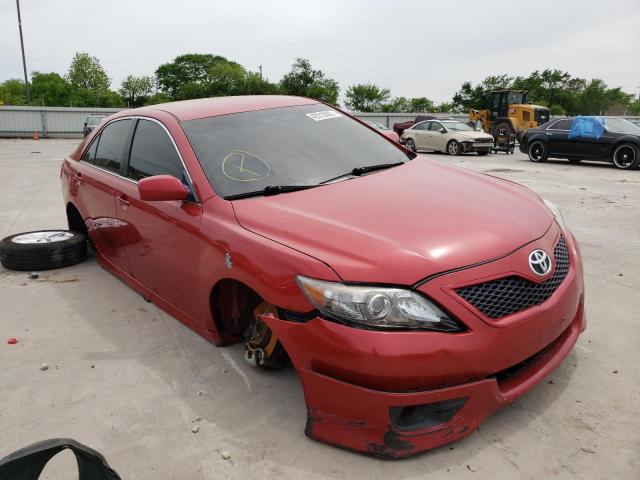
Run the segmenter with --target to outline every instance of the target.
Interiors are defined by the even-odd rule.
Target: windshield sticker
[[[244,182],[249,182],[262,180],[270,175],[270,168],[266,161],[255,154],[238,149],[234,149],[224,157],[221,168],[223,174],[228,178],[232,180]]]
[[[312,119],[316,121],[319,121],[334,118],[338,118],[342,116],[342,115],[334,111],[330,110],[326,111],[323,111],[308,113],[305,115]]]

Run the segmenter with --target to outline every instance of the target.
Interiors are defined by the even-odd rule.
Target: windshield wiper
[[[320,182],[320,184],[325,184],[344,177],[351,176],[360,176],[366,173],[389,168],[401,165],[406,162],[394,162],[396,163],[379,164],[366,166],[356,167],[349,172],[327,180]]]
[[[241,193],[237,194],[231,195],[224,197],[227,200],[233,200],[252,197],[259,196],[267,196],[276,195],[282,193],[292,192],[317,187],[317,185],[280,185],[278,186],[268,186],[261,190]]]

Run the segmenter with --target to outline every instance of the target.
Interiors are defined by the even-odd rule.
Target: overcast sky
[[[426,96],[437,102],[449,100],[464,80],[479,81],[491,74],[525,75],[536,69],[557,68],[585,78],[600,77],[610,86],[621,86],[626,92],[638,94],[640,83],[640,0],[520,1],[337,0],[201,1],[123,0],[21,0],[21,8],[28,70],[66,72],[74,52],[85,51],[98,58],[110,77],[115,90],[127,74],[152,75],[156,67],[183,53],[212,53],[222,55],[256,71],[261,64],[266,78],[277,82],[297,57],[309,58],[313,66],[339,82],[343,93],[352,83],[371,82],[390,89],[393,96]],[[23,77],[21,62],[15,0],[0,0],[0,80]]]

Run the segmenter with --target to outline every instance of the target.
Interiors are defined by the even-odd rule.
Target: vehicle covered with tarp
[[[550,158],[567,159],[572,162],[577,163],[583,160],[591,160],[608,162],[621,169],[634,169],[640,165],[640,127],[624,118],[616,117],[588,116],[579,116],[574,118],[566,118],[554,119],[536,128],[526,130],[520,143],[520,150],[528,155],[530,160],[534,162],[543,162]]]

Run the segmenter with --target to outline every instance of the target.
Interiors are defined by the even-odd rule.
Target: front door
[[[136,241],[129,244],[126,249],[129,259],[131,276],[169,303],[178,308],[204,326],[206,318],[199,316],[189,306],[201,305],[202,289],[211,287],[196,284],[199,270],[206,267],[202,261],[208,244],[200,237],[200,223],[202,216],[202,208],[192,193],[189,201],[144,201],[140,199],[137,182],[145,177],[162,174],[171,175],[179,179],[193,192],[191,181],[170,135],[160,123],[145,119],[138,119],[135,128],[126,170],[128,178],[133,180],[116,200],[118,219],[135,232]]]

